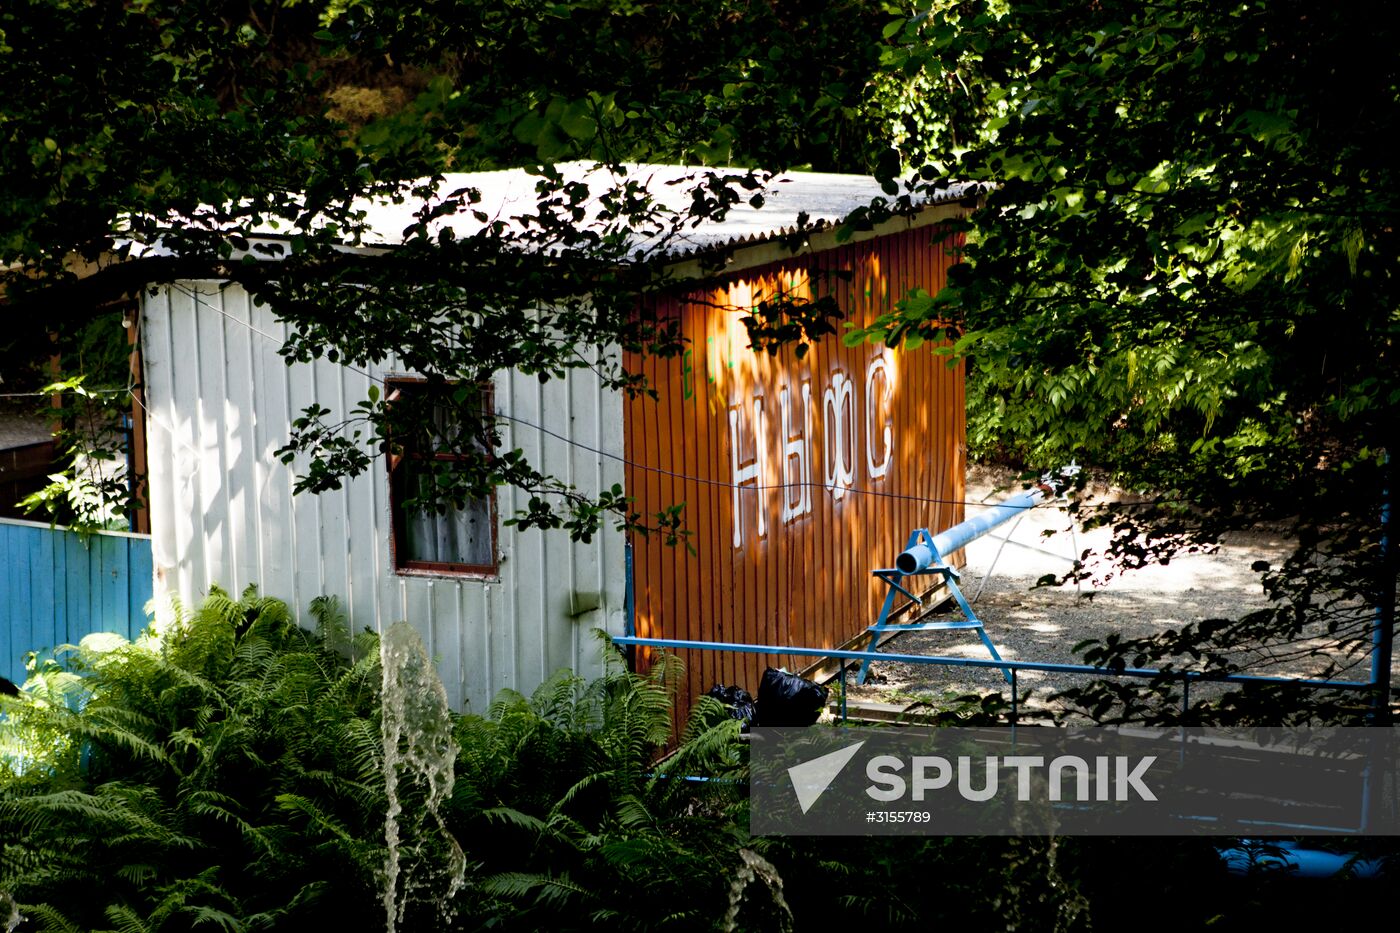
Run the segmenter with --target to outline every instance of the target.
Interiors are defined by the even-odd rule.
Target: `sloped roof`
[[[833,225],[857,209],[879,201],[892,201],[873,177],[847,174],[792,172],[770,177],[754,190],[738,189],[744,198],[729,209],[723,220],[686,224],[663,241],[658,230],[631,230],[630,243],[634,255],[652,251],[677,259],[713,250],[763,242],[801,230],[800,217],[805,214],[807,231]],[[487,216],[484,222],[467,210],[434,221],[434,228],[450,227],[460,236],[474,235],[489,223],[501,222],[509,232],[523,232],[529,224],[523,219],[538,212],[537,186],[541,177],[520,168],[489,172],[448,174],[437,190],[444,197],[463,189],[476,189],[481,199],[472,207]],[[746,169],[647,164],[628,164],[618,174],[592,163],[570,163],[556,166],[567,182],[583,182],[590,187],[586,223],[601,224],[599,195],[628,180],[641,182],[657,205],[676,216],[684,213],[692,203],[692,192],[710,176],[745,176]],[[418,202],[393,203],[381,199],[356,205],[364,209],[371,232],[365,245],[393,245],[403,241],[403,231],[413,223]],[[931,195],[917,194],[912,199],[916,206],[950,203],[982,193],[984,185],[955,183]],[[753,207],[748,201],[755,194],[762,194],[762,207]]]

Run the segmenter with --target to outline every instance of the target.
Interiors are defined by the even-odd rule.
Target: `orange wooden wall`
[[[811,348],[801,360],[790,347],[775,356],[749,350],[742,312],[778,289],[835,294],[848,319],[867,323],[915,287],[938,291],[951,258],[937,228],[927,226],[762,266],[655,300],[656,315],[679,318],[688,349],[682,359],[628,358],[628,369],[645,372],[660,398],[639,397],[626,402],[627,490],[644,516],[680,502],[694,552],[666,546],[658,535],[633,536],[637,634],[646,637],[830,647],[846,642],[874,621],[886,588],[869,575],[872,569],[891,566],[913,528],[941,529],[963,519],[965,402],[962,365],[951,368],[928,348],[892,351],[876,344],[844,348],[838,334]],[[765,666],[800,669],[816,659],[698,651],[678,652],[690,673],[678,696],[681,711],[714,683],[736,683],[755,693]],[[825,274],[835,269],[854,273],[845,281]],[[647,667],[653,654],[642,651],[638,667]]]

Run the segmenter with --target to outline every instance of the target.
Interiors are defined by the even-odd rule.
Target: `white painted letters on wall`
[[[841,372],[833,373],[831,385],[824,391],[822,409],[824,433],[825,474],[826,485],[836,500],[840,500],[854,483],[855,475],[856,415],[853,395],[854,383]]]
[[[801,387],[802,403],[800,424],[794,429],[789,388],[784,386],[780,392],[783,451],[782,476],[783,489],[781,519],[786,524],[812,512],[811,477],[810,422],[811,384],[804,381]]]
[[[798,387],[784,384],[778,388],[779,423],[775,438],[769,438],[763,396],[736,397],[728,410],[732,484],[733,547],[742,549],[745,539],[745,511],[752,510],[759,540],[767,537],[767,487],[779,487],[780,522],[786,526],[814,513],[813,474],[821,475],[833,501],[841,502],[856,485],[859,473],[868,484],[887,478],[894,463],[896,442],[892,409],[898,375],[892,351],[885,347],[867,362],[864,376],[849,377],[840,369],[831,370],[826,387],[805,378]],[[779,459],[776,470],[769,467],[769,440]],[[812,412],[813,394],[820,392],[820,411]]]
[[[892,393],[890,373],[891,355],[887,347],[868,364],[865,384],[866,460],[869,476],[873,479],[883,478],[888,471],[893,455],[892,418],[887,415],[881,419],[881,409],[887,409]],[[884,455],[877,461],[877,449]],[[876,443],[877,433],[880,437],[880,444]]]
[[[754,456],[752,461],[741,467],[740,460],[740,406],[731,406],[729,411],[731,464],[732,468],[732,503],[733,547],[739,548],[743,547],[743,511],[741,507],[741,487],[753,484],[757,492],[753,495],[757,517],[757,532],[760,539],[766,536],[766,513],[763,490],[766,462],[763,398],[759,396],[753,399],[753,430]]]

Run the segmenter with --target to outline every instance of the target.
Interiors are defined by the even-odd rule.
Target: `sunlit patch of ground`
[[[1215,552],[1182,555],[1164,566],[1156,565],[1076,587],[1036,586],[1045,574],[1063,574],[1070,566],[1070,554],[1101,548],[1108,542],[1109,529],[1070,533],[1067,513],[1045,505],[1028,514],[1015,530],[1008,547],[988,535],[969,545],[961,585],[969,600],[982,589],[973,607],[1003,658],[1047,662],[1081,663],[1073,648],[1081,642],[1104,639],[1114,632],[1137,638],[1214,618],[1235,618],[1268,605],[1253,564],[1261,560],[1277,565],[1294,546],[1272,530],[1233,534]],[[872,684],[861,686],[848,674],[850,698],[893,703],[908,697],[1008,691],[1000,670],[876,662]],[[987,650],[972,632],[905,632],[882,649],[891,652],[967,658],[988,658]],[[1299,649],[1247,657],[1251,672],[1315,677],[1324,662]],[[1054,692],[1085,683],[1084,678],[1069,674],[1022,671],[1017,675],[1020,688],[1034,687],[1037,702]],[[995,502],[1007,495],[986,482],[970,482],[969,499]],[[1353,657],[1343,679],[1367,680],[1367,664]],[[1325,638],[1302,639],[1293,649],[1325,646]],[[960,618],[951,602],[941,610],[938,618]],[[878,556],[891,565],[897,543],[892,542],[891,554]],[[1010,522],[992,533],[1001,535],[1011,528]]]

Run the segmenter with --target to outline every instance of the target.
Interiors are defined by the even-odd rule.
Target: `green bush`
[[[296,627],[285,605],[248,589],[239,601],[216,589],[195,612],[133,643],[111,635],[93,636],[35,672],[22,699],[5,699],[0,734],[0,904],[11,895],[34,930],[176,931],[211,925],[229,931],[288,929],[383,930],[386,800],[378,640],[368,633],[351,642],[332,601],[314,602],[315,634]],[[533,928],[710,929],[728,912],[730,879],[745,863],[737,726],[711,700],[703,703],[676,753],[657,766],[657,755],[672,738],[672,697],[662,685],[663,667],[652,678],[616,672],[589,684],[563,671],[531,699],[505,691],[486,715],[456,718],[457,780],[444,815],[470,866],[467,882],[446,905],[429,871],[418,874],[400,928],[528,930]],[[409,773],[398,780],[409,846],[420,856],[443,858],[444,849],[422,838],[423,781]],[[732,912],[740,918],[764,899],[744,891]],[[729,775],[730,781],[690,782],[679,775]]]
[[[67,670],[53,663],[35,673],[28,699],[6,701],[4,732],[23,740],[45,737],[25,756],[12,756],[0,774],[0,886],[42,930],[181,930],[210,925],[229,930],[262,929],[316,922],[342,929],[358,929],[377,914],[377,873],[382,857],[384,800],[378,724],[379,661],[371,640],[362,639],[350,659],[326,647],[327,632],[312,634],[295,626],[284,604],[250,590],[238,601],[215,589],[194,614],[179,618],[163,636],[147,635],[132,645],[111,636],[89,639],[71,652]],[[330,603],[314,607],[324,628],[337,622]]]
[[[1175,922],[1240,930],[1266,911],[1248,896],[1258,885],[1226,878],[1209,840],[862,838],[748,838],[746,760],[736,721],[705,697],[671,753],[673,660],[647,677],[616,671],[589,683],[563,671],[529,698],[506,690],[483,716],[452,717],[455,782],[440,811],[451,840],[424,813],[428,786],[408,768],[396,771],[407,897],[399,930],[777,931],[851,928],[926,929],[932,924],[1028,931],[1114,928],[1142,889],[1125,881],[1148,881],[1173,902]],[[219,590],[167,631],[132,643],[97,635],[35,673],[22,698],[0,700],[0,916],[6,918],[11,895],[29,921],[19,929],[144,931],[385,930],[386,800],[379,649],[373,634],[350,640],[331,601],[313,603],[318,632],[297,628],[284,605],[248,590],[237,602]],[[452,884],[451,858],[466,862],[464,884]],[[409,733],[396,751],[401,757],[415,740]]]
[[[505,690],[484,717],[462,717],[456,730],[460,752],[454,806],[457,834],[481,869],[474,909],[479,921],[490,919],[492,929],[712,930],[728,910],[730,879],[742,868],[747,835],[741,807],[746,796],[745,769],[736,740],[739,726],[710,699],[701,704],[675,753],[657,763],[656,754],[671,737],[671,700],[660,671],[649,678],[618,672],[589,683],[563,672],[529,699]]]

